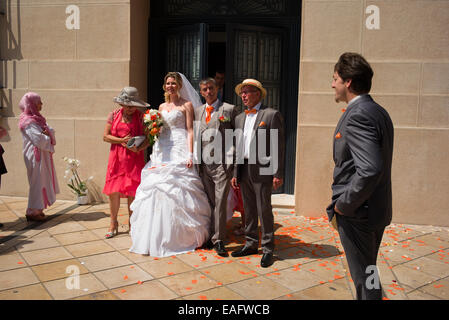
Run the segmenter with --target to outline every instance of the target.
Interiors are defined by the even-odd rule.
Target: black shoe
[[[214,248],[218,255],[222,257],[228,257],[228,253],[223,242],[224,241],[217,241],[217,243],[215,243]]]
[[[258,253],[258,249],[256,248],[251,248],[243,247],[242,249],[235,251],[231,253],[232,257],[241,257],[256,254]]]
[[[4,226],[1,222],[0,225],[0,227],[3,227]]]
[[[261,259],[261,264],[260,262],[261,267],[265,268],[271,266],[273,263],[273,254],[271,253],[264,253]]]
[[[210,239],[206,242],[205,242],[201,248],[207,249],[209,250],[213,249],[214,245],[211,239]]]

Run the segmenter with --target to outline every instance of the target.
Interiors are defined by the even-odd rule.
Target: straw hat
[[[266,90],[258,80],[252,79],[245,79],[242,83],[238,84],[235,88],[235,91],[237,95],[240,95],[241,89],[243,86],[247,86],[249,85],[255,87],[260,90],[260,91],[262,95],[262,99],[264,99],[266,96],[267,92]]]
[[[123,88],[118,96],[113,98],[113,101],[121,105],[139,107],[149,107],[151,106],[147,103],[139,99],[139,94],[137,89],[133,87],[127,87]]]

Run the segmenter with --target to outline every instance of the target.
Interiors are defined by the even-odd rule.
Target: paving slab
[[[178,295],[171,290],[165,286],[157,280],[148,281],[123,287],[112,290],[112,291],[119,299],[124,300],[169,300],[173,299],[178,298]]]
[[[41,282],[45,282],[60,279],[65,279],[71,275],[75,274],[87,274],[89,270],[82,265],[78,260],[74,259],[65,260],[46,264],[43,264],[31,267],[34,272]]]
[[[220,282],[215,280],[196,270],[191,271],[159,279],[164,285],[168,288],[180,296],[184,296],[193,294],[202,291],[221,286],[224,285]]]
[[[107,286],[108,289],[112,289],[133,284],[140,282],[148,281],[153,279],[153,277],[142,269],[136,265],[127,265],[129,266],[124,266],[106,270],[95,272],[94,275]]]
[[[150,259],[145,259],[145,262],[138,263],[139,267],[140,267],[151,275],[156,278],[161,278],[177,274],[183,273],[194,270],[195,268],[185,263],[181,260],[176,257],[156,258],[151,257]]]
[[[61,246],[57,247],[25,252],[21,253],[26,262],[30,265],[34,265],[45,264],[50,262],[54,262],[68,259],[73,258],[72,254],[65,248]]]
[[[84,274],[79,276],[79,282],[73,279],[69,278],[61,279],[47,282],[43,282],[45,287],[55,300],[63,300],[75,298],[81,296],[103,291],[107,289],[94,275],[89,273],[90,274]]]
[[[41,283],[36,284],[32,285],[1,291],[0,294],[0,300],[51,300],[53,299],[45,288]]]
[[[0,272],[0,292],[3,290],[20,287],[38,283],[40,282],[39,280],[30,268],[23,268],[19,269],[11,270]]]

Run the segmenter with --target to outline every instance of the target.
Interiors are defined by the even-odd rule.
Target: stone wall
[[[349,51],[362,53],[372,65],[375,74],[371,93],[374,99],[389,111],[395,127],[395,140],[393,166],[393,221],[400,223],[431,224],[449,226],[449,196],[449,168],[446,164],[449,154],[449,31],[447,25],[449,14],[449,1],[407,0],[370,1],[366,0],[303,0],[299,110],[298,123],[298,141],[296,186],[295,193],[297,214],[309,216],[323,216],[330,201],[333,164],[332,155],[332,143],[333,133],[345,104],[335,104],[331,82],[334,65],[342,52]],[[371,19],[373,11],[365,12],[369,5],[375,5],[379,10],[379,29],[368,29],[365,21]]]
[[[2,124],[8,131],[8,136],[0,140],[6,151],[4,157],[9,173],[2,177],[1,195],[28,196],[28,183],[22,153],[22,137],[17,126],[19,113],[18,102],[27,91],[34,91],[41,95],[44,104],[42,113],[56,132],[57,143],[54,161],[61,190],[60,199],[74,199],[64,182],[65,163],[61,160],[64,156],[77,158],[81,161],[80,174],[84,179],[92,175],[97,198],[102,200],[101,191],[104,184],[109,147],[102,139],[107,114],[116,108],[112,100],[124,86],[133,85],[140,90],[142,98],[146,100],[147,45],[149,2],[145,0],[122,1],[118,0],[84,0],[80,1],[58,0],[9,0],[1,2],[0,7],[6,14],[0,18],[0,52],[1,84]],[[65,9],[70,5],[76,5],[79,9],[79,29],[67,29],[66,20],[74,13]]]

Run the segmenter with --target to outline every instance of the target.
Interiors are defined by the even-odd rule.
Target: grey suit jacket
[[[334,132],[333,155],[335,165],[332,188],[332,202],[327,209],[330,222],[335,214],[334,208],[335,204],[345,217],[366,222],[369,228],[375,229],[387,226],[391,222],[392,214],[392,200],[391,171],[394,131],[392,122],[387,111],[379,105],[368,95],[363,95],[353,104],[349,106],[340,119]]]
[[[272,182],[273,176],[279,178],[284,179],[285,142],[284,125],[282,116],[280,112],[274,109],[262,105],[257,114],[256,120],[253,129],[252,140],[252,144],[250,148],[250,155],[256,156],[256,164],[250,167],[250,176],[253,182]],[[236,117],[235,124],[236,130],[240,129],[242,134],[237,138],[236,145],[236,164],[234,168],[234,176],[239,182],[242,162],[243,152],[243,145],[244,141],[243,134],[246,118],[245,112],[243,112]],[[271,139],[270,130],[274,129],[277,134],[277,143]],[[268,162],[260,157],[259,155],[270,157],[270,161]],[[264,148],[264,150],[259,149]]]
[[[231,171],[233,167],[233,160],[234,148],[232,139],[226,143],[226,135],[231,135],[235,125],[235,118],[238,112],[234,105],[219,101],[218,110],[212,113],[211,120],[206,124],[206,104],[196,110],[195,111],[195,120],[199,122],[199,127],[196,134],[197,135],[196,140],[201,146],[202,160],[200,165],[208,164],[204,160],[206,156],[210,159],[214,159],[212,166],[221,166],[227,172]],[[221,135],[221,141],[216,141],[216,131]],[[215,153],[218,149],[218,143],[221,147],[221,152],[217,156]],[[205,152],[210,152],[204,156]],[[213,147],[209,145],[213,143]],[[227,154],[230,157],[227,159]]]

